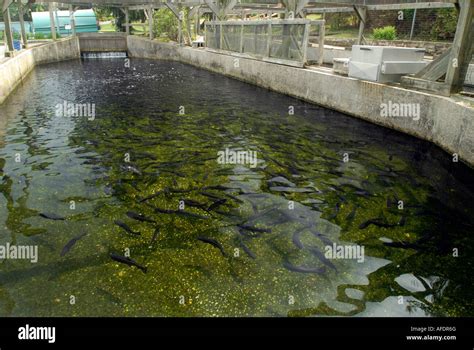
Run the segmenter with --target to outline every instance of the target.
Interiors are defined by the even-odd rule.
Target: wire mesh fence
[[[367,19],[363,35],[367,39],[406,40],[451,42],[454,38],[458,16],[456,9],[453,7],[451,8],[412,9],[396,10],[379,10],[367,11]],[[353,12],[329,13],[324,15],[327,25],[327,35],[330,37],[353,39],[357,37],[359,26],[359,19],[354,10]],[[381,31],[382,28],[391,27],[390,30]]]
[[[324,21],[313,21],[302,19],[295,19],[291,20],[267,20],[245,21],[217,21],[207,22],[205,26],[206,32],[206,46],[211,49],[223,50],[246,55],[257,58],[272,60],[277,60],[288,64],[301,66],[305,64],[307,59],[308,38],[312,25],[324,26]]]

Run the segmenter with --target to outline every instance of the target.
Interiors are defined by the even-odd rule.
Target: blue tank
[[[75,27],[77,33],[86,32],[98,32],[98,22],[95,14],[92,9],[88,9],[84,10],[78,10],[74,12]],[[32,12],[32,21],[33,29],[35,33],[43,33],[47,35],[51,33],[50,22],[50,16],[48,11],[43,12]],[[69,35],[72,31],[70,25],[70,15],[69,11],[58,11],[60,10],[54,12],[55,16],[55,21],[58,32],[62,35]]]

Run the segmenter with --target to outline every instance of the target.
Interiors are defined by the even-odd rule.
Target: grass
[[[344,38],[348,39],[357,38],[358,36],[358,32],[359,30],[355,28],[346,28],[344,29],[336,30],[332,31],[331,29],[327,30],[326,35],[327,37],[336,38]]]

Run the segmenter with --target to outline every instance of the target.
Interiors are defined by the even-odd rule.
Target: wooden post
[[[76,31],[74,15],[75,10],[74,9],[72,5],[69,5],[70,22],[71,30],[71,34],[72,36],[76,36]]]
[[[359,30],[357,42],[357,45],[361,45],[363,40],[363,33],[364,31],[367,18],[367,8],[362,6],[361,7],[357,6],[354,6],[354,9],[359,19]]]
[[[21,35],[23,43],[23,47],[26,48],[28,47],[28,42],[27,35],[25,29],[24,20],[24,16],[23,7],[20,0],[17,0],[18,7],[19,21],[20,21]]]
[[[199,8],[196,12],[195,19],[195,30],[196,38],[199,34],[200,36],[200,12]]]
[[[223,50],[223,27],[221,23],[219,26],[219,49]]]
[[[240,48],[239,52],[242,53],[243,53],[244,47],[244,26],[242,23],[241,27],[240,36]]]
[[[183,20],[184,13],[183,11],[179,11],[178,14],[178,42],[181,46],[183,43],[182,24]]]
[[[415,24],[416,23],[417,9],[414,9],[412,22],[411,26],[410,35],[410,40],[412,40],[414,32]]]
[[[303,37],[302,44],[302,61],[303,65],[305,65],[307,61],[307,53],[309,37],[310,28],[310,24],[308,23],[309,24],[305,24]]]
[[[126,35],[130,35],[130,28],[129,13],[129,9],[127,6],[125,9],[125,21],[126,31]]]
[[[473,23],[474,9],[474,0],[459,0],[460,9],[455,37],[453,43],[451,50],[451,55],[447,70],[446,78],[445,82],[449,85],[451,93],[459,92],[463,87],[465,78],[469,64],[472,58],[473,50],[474,27]]]
[[[321,65],[324,63],[324,52],[325,32],[325,23],[321,23],[319,27],[319,53],[318,64]]]
[[[8,6],[4,12],[3,11],[3,16],[5,24],[5,31],[6,41],[8,49],[8,51],[13,52],[14,50],[12,33],[11,28],[11,21],[10,14]]]
[[[187,38],[189,45],[192,45],[191,25],[191,17],[193,17],[189,15],[190,14],[190,10],[188,10],[188,16],[187,15],[186,22],[186,26]]]
[[[55,17],[53,9],[54,7],[54,3],[49,3],[48,7],[49,11],[50,23],[51,35],[53,40],[57,40],[56,31],[55,21]]]
[[[149,39],[152,40],[153,40],[153,8],[151,4],[148,10],[148,16],[149,34]]]
[[[267,41],[266,56],[269,57],[270,57],[271,53],[272,35],[272,26],[271,19],[268,24],[268,27],[267,32],[268,30],[267,37]]]

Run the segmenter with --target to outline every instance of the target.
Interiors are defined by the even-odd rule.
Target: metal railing
[[[214,21],[206,22],[205,27],[205,35],[206,47],[210,50],[229,52],[236,56],[251,58],[294,66],[302,67],[307,63],[308,45],[309,33],[312,25],[317,26],[319,34],[318,62],[322,63],[324,44],[324,20],[314,21],[303,19],[287,19],[285,20],[263,20],[247,21],[243,20],[221,21]]]

